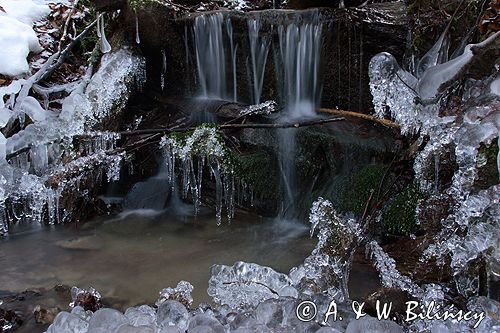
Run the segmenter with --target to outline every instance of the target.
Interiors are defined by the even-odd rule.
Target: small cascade
[[[249,38],[250,48],[252,80],[251,84],[252,88],[252,99],[254,104],[260,104],[265,71],[270,44],[269,36],[259,34],[260,30],[260,20],[257,18],[252,18],[247,21],[249,33]]]
[[[282,95],[285,106],[285,111],[282,117],[286,120],[314,116],[316,107],[319,103],[321,94],[320,73],[319,73],[321,58],[322,32],[322,25],[318,11],[313,11],[311,19],[292,23],[287,26],[278,26],[279,47],[277,63],[282,65]],[[285,198],[282,209],[282,216],[294,217],[294,210],[297,193],[295,181],[296,129],[283,129],[278,131],[280,148],[280,165],[285,191]]]
[[[232,66],[233,82],[233,101],[237,101],[237,67],[237,57],[236,53],[239,45],[235,45],[233,37],[233,29],[231,21],[229,18],[226,18],[225,25],[226,23],[226,28],[229,40],[231,55]]]
[[[227,89],[226,64],[226,57],[223,28],[224,24],[224,16],[220,13],[197,16],[194,22],[194,38],[196,62],[198,73],[198,82],[201,97],[216,99],[228,99],[229,94]]]
[[[319,73],[321,57],[322,31],[323,26],[320,19],[318,12],[314,11],[310,20],[303,18],[305,22],[297,23],[292,23],[287,26],[281,26],[278,28],[279,40],[279,54],[283,70],[283,96],[286,108],[286,113],[288,118],[294,118],[314,115],[314,110],[319,102],[321,91]]]

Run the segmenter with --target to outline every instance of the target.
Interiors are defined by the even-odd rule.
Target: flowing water
[[[51,287],[59,283],[84,287],[93,286],[106,297],[117,297],[126,301],[129,306],[140,303],[153,303],[161,289],[169,286],[175,287],[180,280],[187,280],[195,286],[193,296],[196,303],[209,301],[207,290],[211,264],[233,264],[237,261],[255,262],[287,273],[291,267],[299,265],[310,253],[316,242],[308,237],[308,228],[303,225],[289,225],[277,228],[274,222],[239,212],[231,225],[216,226],[212,212],[196,217],[172,215],[167,212],[157,215],[157,211],[136,211],[114,218],[89,222],[78,229],[73,226],[40,227],[24,231],[13,232],[8,239],[1,240],[0,265],[2,272],[0,276],[0,290],[22,291],[28,288]],[[190,205],[186,210],[193,210]]]

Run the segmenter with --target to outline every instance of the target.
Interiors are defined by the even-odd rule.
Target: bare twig
[[[223,124],[216,127],[220,130],[241,129],[250,128],[261,129],[266,128],[270,129],[275,128],[275,129],[284,128],[297,128],[309,126],[317,125],[346,120],[342,117],[336,117],[334,118],[325,119],[306,121],[300,122],[278,123],[274,123],[254,124],[250,123],[240,124]],[[161,133],[184,132],[192,131],[196,129],[196,127],[190,127],[186,128],[174,128],[176,129],[168,128],[145,129],[141,130],[129,131],[117,132],[122,136],[131,136],[152,134]]]
[[[49,77],[58,67],[62,65],[65,59],[74,46],[76,46],[82,38],[84,38],[93,28],[96,24],[98,20],[95,20],[90,24],[76,37],[72,41],[65,49],[58,54],[57,61],[48,67],[44,73],[38,75],[38,72],[33,76],[37,78],[34,80],[34,84],[42,81]]]
[[[360,118],[366,120],[367,120],[378,123],[385,126],[397,129],[400,129],[400,125],[390,120],[377,118],[371,115],[361,113],[357,112],[334,109],[319,108],[321,109],[317,109],[317,112],[321,113],[325,113],[338,115],[340,116]]]

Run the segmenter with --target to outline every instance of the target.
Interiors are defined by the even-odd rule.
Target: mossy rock
[[[254,154],[244,155],[235,155],[237,165],[237,169],[236,173],[243,179],[244,179],[257,197],[268,199],[278,200],[281,196],[277,160],[271,153],[255,153]]]
[[[411,184],[404,189],[404,190],[394,197],[387,207],[383,214],[383,221],[384,225],[389,232],[400,234],[408,235],[415,231],[416,227],[416,209],[418,202],[423,196],[418,188],[415,184]]]
[[[492,186],[499,183],[500,176],[498,170],[498,166],[497,161],[499,150],[498,141],[495,139],[488,145],[481,144],[478,154],[478,176],[474,184],[474,191],[478,191],[487,189]]]
[[[372,191],[374,194],[372,198],[372,202],[378,202],[379,189],[381,182],[382,184],[382,194],[384,191],[385,185],[388,181],[382,182],[385,175],[388,167],[380,164],[371,164],[365,166],[353,173],[344,185],[344,188],[341,195],[340,206],[340,210],[346,212],[352,212],[358,216],[362,214]]]

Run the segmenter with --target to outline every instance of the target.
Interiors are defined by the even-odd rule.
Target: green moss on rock
[[[416,227],[416,209],[418,201],[423,197],[417,186],[413,184],[411,184],[398,194],[394,198],[389,204],[383,214],[383,222],[388,231],[390,232],[407,235],[415,231]]]
[[[478,176],[474,184],[474,191],[485,190],[493,185],[498,184],[500,177],[498,170],[497,157],[498,159],[499,148],[497,139],[494,139],[491,144],[487,145],[482,144],[479,149],[477,162],[478,170]]]
[[[386,172],[387,168],[386,166],[379,164],[371,164],[363,167],[353,174],[346,183],[341,196],[340,207],[341,211],[348,212],[352,212],[358,215],[362,214],[372,191],[374,191],[374,195],[372,199],[373,203],[377,201],[378,190]]]
[[[232,155],[235,157],[237,168],[236,173],[243,179],[244,179],[257,196],[270,199],[279,199],[280,195],[279,184],[279,176],[277,173],[278,168],[276,159],[271,154],[263,153],[254,153],[256,154],[244,155]]]

